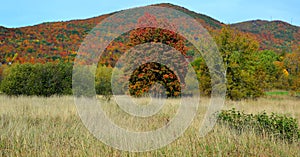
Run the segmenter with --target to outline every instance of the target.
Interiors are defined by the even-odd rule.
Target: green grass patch
[[[289,92],[287,91],[268,91],[270,92],[266,92],[266,95],[270,96],[277,95],[289,95]]]

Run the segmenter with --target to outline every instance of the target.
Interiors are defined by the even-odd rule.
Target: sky
[[[195,12],[207,15],[226,24],[230,24],[244,21],[260,19],[265,20],[281,20],[300,27],[300,0],[171,0],[167,1],[157,0],[81,0],[1,0],[0,13],[0,26],[11,28],[35,25],[45,22],[64,21],[79,19],[84,19],[94,17],[100,15],[130,8],[160,3],[170,3],[184,7]]]

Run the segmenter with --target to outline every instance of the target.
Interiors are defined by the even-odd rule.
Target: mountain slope
[[[231,25],[234,28],[241,31],[254,34],[260,43],[262,47],[262,49],[272,49],[276,51],[283,51],[290,52],[294,45],[294,47],[298,45],[299,45],[300,39],[300,28],[296,26],[291,25],[288,23],[280,21],[273,21],[269,22],[269,21],[258,20],[255,20],[251,21],[243,22]]]
[[[0,27],[0,62],[5,63],[17,60],[22,63],[25,62],[45,62],[54,61],[58,59],[66,61],[70,61],[73,60],[80,45],[87,33],[101,21],[110,15],[115,13],[108,14],[83,20],[75,20],[63,22],[59,22],[43,23],[38,25],[18,28],[10,28]],[[291,47],[299,45],[300,41],[300,28],[286,23],[277,21],[271,22],[256,20],[258,21],[250,21],[231,25],[231,27],[250,34],[254,35],[260,43],[262,49],[272,49],[278,52],[290,50]],[[162,4],[156,4],[152,6],[156,6],[167,7],[179,10],[193,17],[207,29],[211,31],[219,29],[225,25],[217,20],[205,15],[196,13],[185,8],[167,3]]]

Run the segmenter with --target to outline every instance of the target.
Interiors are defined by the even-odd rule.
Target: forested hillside
[[[63,22],[59,22],[43,23],[38,25],[19,28],[10,28],[0,27],[0,60],[2,63],[17,62],[21,63],[28,62],[34,63],[39,62],[43,63],[57,60],[72,61],[81,43],[90,30],[98,23],[109,15],[100,16],[82,20],[75,20]],[[273,50],[279,54],[285,52],[290,52],[295,49],[296,49],[300,42],[300,28],[283,22],[277,21],[270,22],[258,20],[229,25],[249,35],[255,36],[256,40],[260,42],[260,49],[268,49]],[[225,24],[208,16],[191,11],[179,6],[166,3],[154,5],[156,6],[169,7],[185,12],[190,15],[200,22],[205,28],[211,32],[221,29]]]

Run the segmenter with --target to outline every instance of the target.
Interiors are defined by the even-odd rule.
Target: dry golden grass
[[[198,130],[209,99],[205,98],[201,99],[201,105],[198,111],[198,115],[184,135],[169,145],[158,150],[140,153],[133,153],[117,150],[105,145],[94,137],[89,132],[82,123],[77,113],[73,98],[68,96],[44,98],[34,97],[9,97],[1,95],[0,100],[0,156],[300,156],[300,143],[288,143],[257,135],[252,131],[237,134],[223,126],[217,126],[204,138],[198,137]],[[227,109],[234,107],[239,110],[243,110],[246,112],[256,113],[264,110],[267,112],[286,113],[296,118],[300,121],[300,107],[299,100],[287,97],[263,98],[254,101],[238,101],[240,102],[227,101],[225,105]],[[145,123],[148,129],[160,126],[175,113],[176,105],[177,100],[170,100],[170,108],[163,109],[163,113],[149,120],[141,120],[140,123]],[[134,127],[133,120],[128,117],[125,121],[121,121],[122,116],[115,119],[119,124],[129,127]],[[111,105],[107,104],[107,112],[112,115],[117,108],[112,102]],[[128,126],[123,124],[133,124]],[[118,114],[122,112],[116,111]]]

